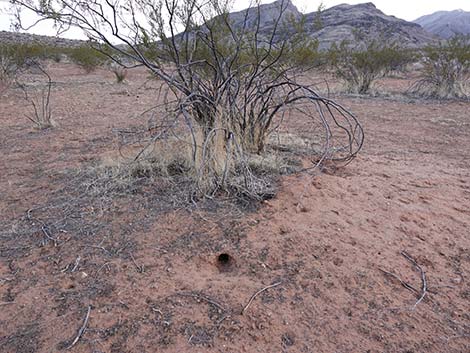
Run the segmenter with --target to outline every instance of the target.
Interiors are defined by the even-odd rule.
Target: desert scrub
[[[429,46],[423,49],[422,54],[422,60],[424,67],[421,73],[420,79],[414,83],[410,90],[412,94],[430,98],[461,98],[468,99],[470,95],[470,37],[458,36],[446,42],[442,42],[436,45]]]
[[[30,113],[26,114],[26,118],[33,123],[35,128],[42,130],[50,128],[53,126],[52,119],[51,98],[53,82],[51,76],[43,66],[42,64],[37,61],[31,60],[28,63],[28,67],[22,70],[24,74],[31,71],[35,72],[35,82],[30,82],[21,75],[18,76],[15,81],[18,86],[23,92],[24,98],[31,108]]]
[[[317,94],[312,87],[297,81],[316,60],[318,44],[307,34],[305,17],[292,16],[290,0],[280,0],[271,5],[269,30],[259,30],[265,15],[263,5],[257,4],[247,9],[238,25],[230,19],[231,1],[176,0],[156,5],[160,2],[128,0],[118,2],[106,1],[80,2],[79,8],[73,0],[11,0],[12,6],[27,7],[42,18],[54,19],[58,26],[75,27],[81,29],[100,50],[107,45],[112,51],[102,54],[84,46],[72,52],[75,61],[85,67],[93,68],[101,63],[102,55],[123,64],[123,55],[131,67],[141,66],[148,69],[162,84],[156,94],[162,103],[152,142],[169,135],[187,142],[189,149],[188,169],[184,171],[185,176],[192,180],[193,192],[201,196],[213,196],[220,192],[233,190],[255,198],[262,198],[265,181],[257,173],[263,163],[249,162],[252,155],[266,155],[268,138],[290,117],[302,115],[309,125],[304,128],[311,130],[309,146],[313,148],[315,137],[323,138],[320,151],[310,148],[310,161],[316,165],[323,163],[326,159],[345,162],[354,158],[363,145],[362,129],[355,116],[338,104]],[[140,20],[142,14],[146,14],[145,21]]]
[[[387,75],[392,71],[401,69],[415,59],[411,51],[400,48],[397,44],[389,43],[379,40],[365,40],[354,46],[347,41],[343,41],[339,45],[333,44],[327,53],[328,63],[335,76],[345,82],[349,93],[367,94],[370,90],[372,84],[376,80]],[[357,38],[358,42],[361,39]]]
[[[114,75],[117,83],[123,83],[126,79],[128,72],[126,67],[120,64],[115,62],[111,62],[108,66],[108,68]]]
[[[28,61],[40,58],[44,56],[44,52],[41,47],[33,45],[19,44],[7,44],[0,44],[0,80],[4,82],[12,81],[23,67],[27,65]]]
[[[76,48],[70,48],[65,51],[69,59],[74,63],[84,69],[87,73],[91,73],[99,67],[105,64],[107,60],[107,56],[94,48],[88,45],[84,45]]]
[[[0,45],[0,81],[5,82],[11,82],[23,71],[29,67],[35,68],[40,62],[49,59],[56,61],[60,61],[60,57],[66,49],[50,46],[36,44],[32,43],[20,44],[5,43]]]
[[[10,46],[4,45],[0,45],[0,82],[6,85],[10,83],[15,74],[18,69],[18,66],[14,57],[14,50]]]

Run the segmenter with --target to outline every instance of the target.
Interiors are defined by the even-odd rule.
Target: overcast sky
[[[376,7],[388,15],[392,15],[403,19],[411,21],[421,16],[433,13],[434,12],[444,10],[452,10],[461,9],[466,11],[470,11],[470,0],[372,0]],[[319,0],[293,0],[293,3],[303,12],[311,12],[317,9],[321,1]],[[367,2],[368,1],[340,0],[324,0],[323,3],[327,8],[343,3],[356,4]],[[10,22],[7,14],[0,12],[0,30],[10,30]],[[45,26],[41,26],[30,32],[40,34],[53,35],[54,31]],[[240,10],[246,7],[250,2],[250,0],[235,0],[234,3],[235,10]],[[0,0],[0,10],[2,5],[9,2],[6,0]],[[262,3],[268,3],[273,2],[272,0],[267,0]],[[67,37],[74,37],[78,34],[67,35]]]

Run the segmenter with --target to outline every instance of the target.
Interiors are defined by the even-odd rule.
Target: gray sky
[[[424,15],[443,10],[452,10],[461,9],[466,11],[470,11],[470,0],[372,0],[376,7],[386,14],[395,16],[410,21]],[[303,12],[311,12],[317,9],[321,1],[319,0],[293,0],[293,3]],[[323,0],[323,4],[328,8],[342,3],[357,4],[367,2],[367,0],[358,1],[350,0]],[[0,12],[0,30],[10,30],[10,22],[7,14]],[[49,26],[43,25],[30,31],[38,34],[53,35],[54,31]],[[247,7],[251,0],[234,0],[234,10],[240,10]],[[0,0],[0,9],[6,6],[9,0]],[[71,33],[66,37],[77,37],[77,32]],[[272,0],[266,0],[262,3],[268,3],[273,2]]]

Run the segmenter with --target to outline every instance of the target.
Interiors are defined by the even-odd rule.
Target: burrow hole
[[[222,253],[217,256],[217,265],[218,269],[222,272],[227,272],[232,270],[234,264],[234,260],[232,256],[227,253]]]

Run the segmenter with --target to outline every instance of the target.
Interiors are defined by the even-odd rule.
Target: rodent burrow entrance
[[[217,256],[216,264],[220,272],[227,272],[232,270],[234,266],[234,262],[235,262],[233,257],[227,253],[222,253]]]

